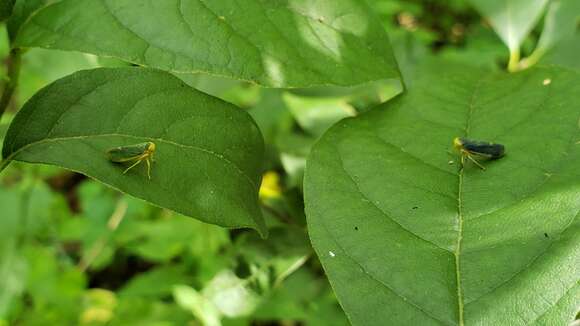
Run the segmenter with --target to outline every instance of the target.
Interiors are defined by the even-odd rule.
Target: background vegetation
[[[327,90],[288,90],[258,87],[254,84],[204,75],[175,74],[190,86],[228,101],[246,110],[256,121],[265,139],[266,159],[259,199],[271,236],[265,241],[254,230],[225,228],[203,223],[123,194],[85,176],[53,166],[12,163],[0,176],[0,325],[197,325],[344,325],[348,323],[308,238],[304,209],[303,180],[305,161],[313,145],[326,130],[339,120],[368,111],[378,99],[365,97],[330,96]],[[372,0],[370,4],[388,33],[400,69],[408,87],[420,78],[419,68],[441,73],[449,69],[439,63],[467,64],[491,71],[515,70],[514,56],[502,42],[486,19],[468,2],[459,0]],[[23,52],[20,77],[14,97],[0,123],[0,140],[15,114],[32,95],[51,82],[82,69],[125,66],[129,64],[116,59],[72,52],[32,48]],[[523,66],[540,62],[579,69],[580,34],[577,23],[569,35],[565,35],[546,50],[537,51],[544,24],[540,22],[523,41],[520,56]],[[6,26],[1,30],[0,53],[6,63],[0,76],[7,80],[9,47]],[[397,81],[386,83],[380,102],[398,95],[404,89]]]

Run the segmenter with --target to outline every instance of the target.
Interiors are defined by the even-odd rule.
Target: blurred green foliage
[[[272,230],[269,240],[261,240],[254,231],[229,230],[206,224],[150,205],[114,191],[86,177],[52,167],[12,164],[0,177],[0,325],[178,325],[220,322],[225,325],[342,325],[348,323],[310,246],[306,232],[302,198],[302,176],[306,158],[313,143],[336,121],[368,110],[375,99],[353,100],[331,90],[316,91],[261,89],[254,85],[202,75],[179,74],[179,77],[194,87],[247,109],[258,124],[265,138],[267,149],[266,171],[270,173],[261,196],[264,213]],[[472,64],[493,70],[504,69],[508,58],[508,51],[486,22],[463,0],[369,0],[388,32],[406,83],[412,83],[414,67],[421,62],[438,58]],[[78,70],[96,67],[126,65],[121,62],[78,53],[33,49],[24,54],[20,82],[15,99],[0,123],[1,140],[13,113],[40,88],[55,80]],[[577,30],[574,35],[561,42],[545,56],[544,62],[579,68],[577,57],[580,36]],[[524,44],[523,54],[532,52],[542,29],[537,27]],[[0,41],[0,56],[5,57],[9,51],[7,31],[2,27]],[[387,99],[401,92],[398,84],[381,91]],[[6,77],[1,67],[0,78]]]

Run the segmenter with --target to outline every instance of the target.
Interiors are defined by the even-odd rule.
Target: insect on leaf
[[[207,222],[227,227],[253,227],[265,235],[267,231],[258,205],[258,189],[261,177],[260,163],[263,157],[263,140],[258,128],[247,113],[232,105],[192,89],[170,74],[153,69],[119,68],[102,68],[82,71],[57,81],[37,93],[16,115],[6,135],[3,150],[4,165],[11,160],[52,164],[83,173],[115,188],[155,204]],[[120,161],[151,149],[152,142],[156,145],[154,166],[151,180],[129,174],[123,176],[119,165],[111,163],[111,159]],[[121,147],[110,152],[111,157],[105,155],[113,147]],[[147,159],[141,155],[136,158]]]
[[[569,325],[578,311],[580,268],[580,170],[580,105],[576,95],[580,93],[580,73],[560,68],[533,68],[514,74],[495,74],[463,66],[457,73],[446,75],[422,74],[407,92],[380,108],[340,122],[329,130],[313,148],[307,163],[304,185],[309,235],[332,285],[353,325],[425,325]],[[470,168],[458,169],[456,163],[449,165],[449,142],[457,135],[502,143],[510,153],[501,159],[485,162],[486,172]]]

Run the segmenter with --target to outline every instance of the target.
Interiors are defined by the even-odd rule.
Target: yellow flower
[[[282,195],[282,189],[280,183],[280,178],[279,174],[273,171],[267,171],[263,176],[261,185],[259,191],[259,196],[261,200],[264,200],[278,198]]]

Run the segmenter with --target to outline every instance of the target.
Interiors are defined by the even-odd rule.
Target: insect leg
[[[469,159],[479,167],[483,170],[485,170],[487,169],[478,162],[478,161],[473,158],[470,154],[466,153],[467,158]]]
[[[465,161],[465,153],[461,152],[460,159],[460,164],[457,166],[461,169],[465,168],[464,167]]]
[[[147,170],[148,177],[149,181],[151,179],[151,175],[150,172],[151,168],[150,157],[148,157],[146,158]]]
[[[136,166],[140,163],[141,163],[142,159],[143,158],[138,158],[134,164],[133,164],[124,171],[123,174],[127,173],[129,170]]]

